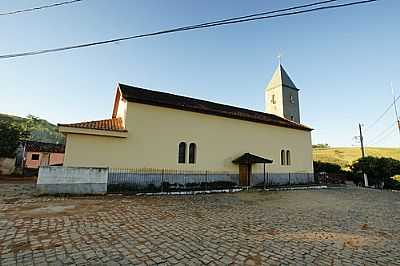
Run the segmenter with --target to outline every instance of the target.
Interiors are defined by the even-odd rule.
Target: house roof
[[[233,162],[235,164],[247,164],[264,163],[272,163],[273,161],[269,159],[264,158],[250,153],[246,153],[231,162]]]
[[[60,153],[64,153],[65,151],[65,146],[62,144],[46,143],[42,142],[30,141],[26,141],[25,144],[25,151],[30,152],[41,152]]]
[[[291,128],[308,131],[313,130],[306,126],[294,122],[276,115],[242,108],[227,105],[203,100],[157,91],[150,90],[132,86],[121,84],[118,85],[121,92],[122,97],[128,101],[133,102],[176,109],[200,113],[237,119],[283,127]]]
[[[274,88],[278,86],[283,86],[291,88],[297,90],[299,90],[291,79],[288,74],[285,70],[281,64],[279,64],[273,75],[273,76],[267,87],[267,90],[270,89]]]
[[[112,131],[123,132],[127,132],[123,124],[123,122],[121,118],[110,118],[112,119],[107,119],[94,121],[82,122],[78,123],[66,124],[58,124],[58,126],[67,127],[77,128],[90,129],[99,130]]]

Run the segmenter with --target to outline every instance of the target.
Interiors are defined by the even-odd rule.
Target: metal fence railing
[[[252,174],[250,181],[251,186],[259,187],[264,186],[262,187],[285,186],[309,184],[314,183],[314,173],[273,173],[267,172],[264,177],[264,173],[256,173]]]
[[[108,179],[108,192],[126,192],[130,191],[143,192],[169,192],[184,191],[207,190],[230,189],[237,188],[239,185],[239,177],[238,173],[228,172],[204,171],[170,170],[164,169],[110,169]]]
[[[240,187],[240,178],[238,172],[218,171],[195,171],[179,170],[157,169],[122,169],[110,169],[108,176],[108,184],[107,188],[108,192],[115,192],[119,193],[130,192],[166,192],[189,191],[202,191],[211,190],[232,189]],[[314,182],[314,177],[312,173],[253,173],[250,178],[250,185],[257,187],[263,186],[266,187],[284,185],[309,184]]]

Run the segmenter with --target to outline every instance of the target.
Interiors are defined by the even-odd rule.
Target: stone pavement
[[[228,264],[243,265],[307,265],[311,264],[326,265],[400,265],[400,193],[356,188],[273,192],[244,192],[232,194],[222,194],[187,196],[140,197],[115,195],[100,197],[61,198],[49,197],[34,197],[32,193],[33,185],[25,184],[0,185],[0,265],[138,265],[188,265],[224,265]]]

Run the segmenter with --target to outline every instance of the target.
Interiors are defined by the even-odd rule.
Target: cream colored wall
[[[287,87],[283,87],[280,84],[279,86],[272,88],[266,90],[266,112],[274,114],[287,119],[291,120],[291,116],[293,116],[293,121],[300,123],[299,102],[298,91]],[[272,104],[272,95],[275,95],[276,104]],[[290,102],[290,95],[293,95],[295,103]]]
[[[267,170],[271,172],[312,172],[311,132],[285,128],[227,118],[141,104],[128,102],[127,123],[128,127],[128,138],[121,138],[75,134],[67,134],[66,149],[64,166],[73,166],[127,168],[156,168],[225,171],[237,171],[239,166],[233,165],[231,161],[244,153],[248,152],[274,160],[273,164],[267,166]],[[178,146],[181,141],[189,143],[193,142],[197,144],[197,159],[196,164],[178,164]],[[281,149],[291,150],[292,166],[280,166],[280,153]],[[262,164],[252,168],[254,172],[262,172]]]
[[[123,118],[122,119],[124,123],[124,126],[127,126],[125,125],[127,110],[127,101],[120,97],[117,111],[117,117]]]

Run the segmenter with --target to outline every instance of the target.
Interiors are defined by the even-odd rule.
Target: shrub
[[[160,192],[160,187],[158,187],[153,184],[149,184],[140,191],[145,192],[151,193]]]
[[[314,148],[330,148],[329,144],[316,144],[311,146]]]
[[[207,189],[210,190],[226,189],[230,189],[236,187],[236,184],[234,182],[226,181],[215,181],[207,184]]]
[[[314,171],[316,173],[326,172],[327,173],[341,173],[341,166],[337,164],[325,162],[317,161],[313,161]]]
[[[400,181],[396,180],[392,178],[388,178],[390,179],[386,179],[384,183],[384,187],[382,188],[386,189],[389,189],[400,190]]]

